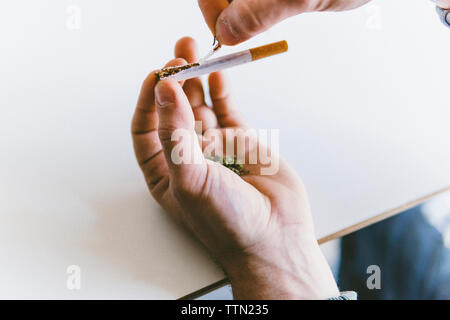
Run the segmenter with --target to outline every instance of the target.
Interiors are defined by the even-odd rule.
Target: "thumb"
[[[159,136],[169,170],[170,181],[174,182],[176,187],[180,187],[183,189],[187,186],[195,187],[195,181],[202,185],[202,180],[206,178],[206,163],[201,150],[195,129],[195,121],[191,106],[180,84],[173,79],[165,80],[159,81],[155,89],[155,97],[159,121],[158,130]]]
[[[216,36],[216,23],[219,16],[222,11],[228,6],[231,1],[229,0],[198,0],[198,3],[203,15],[206,22],[213,35]]]
[[[307,10],[305,3],[307,1],[277,0],[261,0],[257,1],[251,0],[233,0],[231,4],[222,11],[216,22],[216,35],[219,42],[225,45],[234,45],[249,39],[254,36],[268,29],[277,23],[286,18]]]

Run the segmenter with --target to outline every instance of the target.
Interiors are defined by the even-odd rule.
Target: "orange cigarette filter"
[[[281,41],[266,45],[251,49],[250,50],[251,56],[252,54],[252,59],[253,61],[272,56],[274,55],[283,53],[288,51],[288,45],[287,41],[283,40],[284,41]]]

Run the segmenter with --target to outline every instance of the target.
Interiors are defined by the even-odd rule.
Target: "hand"
[[[337,296],[338,292],[334,279],[317,243],[305,189],[295,172],[283,161],[279,159],[279,170],[272,175],[261,175],[261,170],[268,166],[260,162],[244,165],[245,175],[240,176],[221,164],[205,158],[201,150],[217,143],[219,152],[225,145],[238,139],[247,127],[242,117],[236,109],[230,96],[228,84],[222,72],[214,73],[209,76],[210,95],[213,107],[206,106],[201,80],[197,78],[181,83],[169,79],[157,82],[153,71],[144,81],[132,123],[132,134],[136,156],[152,195],[168,213],[185,226],[208,249],[212,256],[223,268],[230,279],[236,299],[315,299]],[[174,66],[197,61],[197,47],[191,38],[182,38],[175,46],[175,58],[166,66]],[[199,161],[177,164],[173,159],[173,150],[182,151],[183,156],[188,154]],[[245,156],[257,147],[263,150],[270,151],[255,139],[247,137]],[[224,133],[227,129],[231,136],[219,135],[223,140],[208,140],[208,136]],[[195,121],[201,121],[204,135],[195,133]],[[185,133],[181,141],[173,141],[177,132]],[[278,161],[277,155],[271,155],[271,161]]]
[[[431,0],[437,4],[437,6],[438,6],[443,9],[450,9],[450,0]]]
[[[339,11],[353,9],[362,6],[371,0],[233,0],[232,2],[227,0],[198,0],[200,8],[209,27],[220,43],[226,45],[234,45],[249,39],[258,34],[268,29],[279,22],[287,18],[301,13],[317,11]],[[447,0],[436,0],[439,1],[449,1]]]

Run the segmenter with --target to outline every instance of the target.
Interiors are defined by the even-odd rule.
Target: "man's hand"
[[[450,9],[450,0],[431,0],[434,2],[441,8],[444,9]]]
[[[226,45],[234,45],[249,39],[258,34],[268,29],[279,22],[287,18],[301,13],[317,11],[339,11],[353,9],[362,6],[371,0],[235,0],[231,1],[227,0],[198,0],[200,8],[209,27],[220,43]],[[447,0],[436,0],[443,2],[449,1]]]
[[[132,124],[132,134],[136,156],[153,197],[178,221],[189,229],[196,238],[200,240],[228,275],[236,298],[253,299],[316,299],[337,296],[338,292],[334,279],[316,241],[306,193],[301,181],[293,170],[280,159],[278,171],[272,175],[260,175],[264,165],[260,163],[244,165],[245,175],[240,176],[221,164],[204,158],[202,149],[217,143],[222,147],[238,138],[246,128],[246,124],[231,100],[228,85],[222,72],[209,75],[209,83],[212,108],[206,105],[202,84],[199,78],[180,83],[170,79],[157,81],[153,71],[144,81]],[[176,59],[169,62],[168,67],[197,61],[197,47],[191,38],[183,38],[176,44],[175,51]],[[250,137],[244,152],[248,153],[255,148],[268,151],[266,147]],[[174,149],[178,154],[191,155],[195,162],[178,164],[174,159]],[[227,131],[232,135],[219,135],[224,141],[213,140],[206,137]],[[198,134],[195,130],[195,121],[201,121],[204,134]],[[182,141],[173,138],[181,131],[183,135]]]

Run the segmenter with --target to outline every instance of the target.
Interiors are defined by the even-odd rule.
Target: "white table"
[[[14,0],[0,3],[0,142],[0,298],[178,298],[222,279],[223,275],[199,245],[177,227],[150,197],[133,155],[129,126],[140,84],[148,72],[162,65],[171,55],[174,41],[185,34],[198,38],[203,52],[207,52],[212,40],[194,1],[175,0],[169,1],[34,1]],[[382,213],[394,214],[402,206],[450,186],[450,106],[448,92],[450,32],[440,24],[431,3],[424,0],[385,0],[353,12],[337,14],[310,14],[287,21],[239,48],[245,48],[283,39],[290,41],[289,54],[233,69],[229,72],[239,106],[256,128],[280,128],[281,152],[302,176],[308,188],[319,239]],[[68,290],[66,269],[70,264],[81,267],[81,290]],[[283,71],[288,65],[297,71],[290,73]],[[80,9],[81,24],[77,24],[77,13]]]

